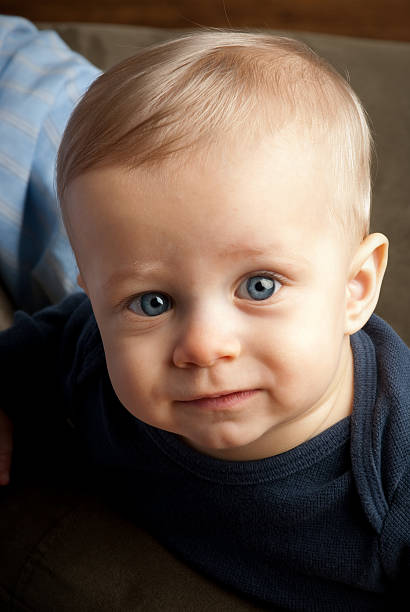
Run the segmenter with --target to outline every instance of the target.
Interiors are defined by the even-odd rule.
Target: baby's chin
[[[175,422],[165,410],[161,415],[157,413],[154,419],[152,413],[143,413],[127,408],[129,412],[148,425],[176,434],[185,444],[203,454],[218,458],[236,461],[257,459],[261,457],[261,444],[266,436],[268,425],[260,420],[251,424],[247,421],[224,421],[209,423],[200,428],[191,423]],[[265,456],[270,456],[269,452]]]
[[[218,432],[218,436],[214,433],[192,437],[187,437],[180,434],[180,437],[187,445],[204,454],[217,458],[238,461],[255,459],[259,458],[258,453],[259,440],[262,434],[255,432],[249,431],[249,428],[243,430],[238,426],[227,428],[222,432]]]

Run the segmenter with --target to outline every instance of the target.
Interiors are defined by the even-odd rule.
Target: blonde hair
[[[338,72],[303,43],[292,39],[263,33],[212,29],[192,32],[175,39],[147,47],[113,67],[94,81],[72,114],[62,139],[57,162],[57,192],[64,213],[64,197],[67,187],[74,178],[94,168],[113,165],[131,168],[161,164],[164,160],[186,155],[230,136],[260,137],[268,133],[273,133],[288,122],[295,121],[307,130],[306,134],[329,146],[331,178],[335,181],[334,199],[329,204],[329,214],[352,240],[361,240],[369,231],[371,187],[370,168],[372,141],[364,110],[358,98],[347,82]]]

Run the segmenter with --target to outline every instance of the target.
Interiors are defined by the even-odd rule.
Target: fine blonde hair
[[[328,144],[329,171],[334,182],[334,196],[329,204],[329,214],[352,240],[360,240],[369,233],[371,187],[370,168],[372,141],[364,109],[348,82],[331,66],[304,43],[288,38],[265,33],[210,29],[188,33],[178,38],[147,47],[111,68],[94,81],[73,112],[63,136],[57,159],[57,191],[64,217],[64,197],[67,187],[74,178],[94,168],[116,165],[128,168],[159,165],[169,158],[183,157],[232,136],[259,138],[293,121],[306,128],[303,133],[315,141]]]

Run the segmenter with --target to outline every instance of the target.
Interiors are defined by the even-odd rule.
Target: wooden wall
[[[0,0],[0,13],[20,15],[34,21],[78,21],[132,24],[165,27],[178,27],[191,28],[197,25],[213,26],[252,27],[303,30],[353,36],[410,41],[410,0],[33,0]]]

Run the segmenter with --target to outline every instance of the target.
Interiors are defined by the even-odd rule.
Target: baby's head
[[[92,168],[119,165],[124,168],[161,166],[165,160],[190,161],[193,155],[212,149],[253,146],[268,136],[275,136],[287,130],[297,131],[301,146],[322,147],[324,180],[332,184],[332,197],[323,213],[343,229],[348,240],[360,241],[369,232],[371,136],[360,101],[345,80],[328,64],[303,43],[291,39],[263,34],[213,30],[196,32],[149,48],[115,66],[94,83],[72,117],[60,151],[58,188],[61,203],[68,184],[77,176]]]
[[[209,31],[191,34],[144,50],[105,73],[93,84],[71,117],[59,151],[57,185],[64,218],[80,270],[80,283],[89,295],[103,341],[109,374],[116,393],[127,410],[149,424],[176,433],[199,450],[227,459],[255,459],[289,449],[351,413],[353,392],[352,356],[348,337],[363,326],[375,308],[387,257],[387,240],[380,234],[369,235],[371,138],[362,106],[346,81],[300,42],[261,34]],[[235,391],[248,392],[217,399],[196,399]]]

